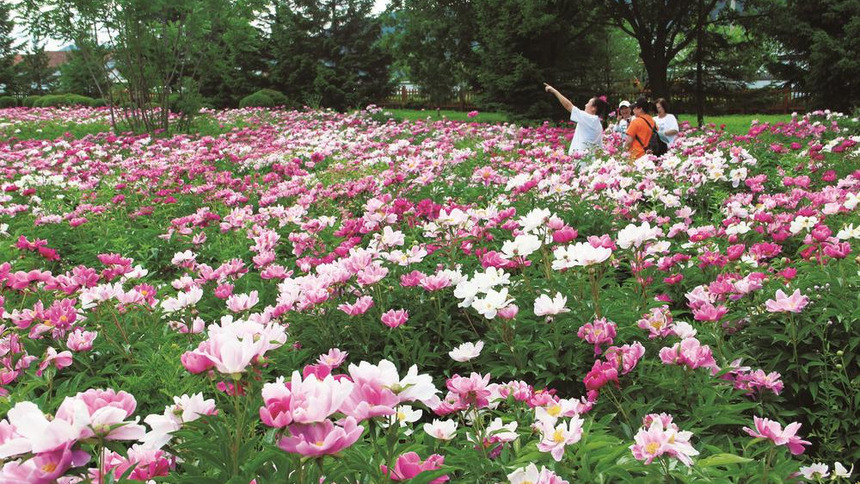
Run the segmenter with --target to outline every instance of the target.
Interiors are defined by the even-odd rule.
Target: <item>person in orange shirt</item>
[[[624,144],[625,149],[629,151],[631,159],[637,159],[645,154],[653,132],[655,121],[648,113],[650,109],[650,104],[645,97],[640,97],[633,106],[633,111],[635,118],[630,124],[626,132],[627,138]]]

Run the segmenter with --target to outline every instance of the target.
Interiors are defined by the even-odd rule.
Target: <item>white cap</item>
[[[618,106],[618,109],[620,109],[623,107],[630,107],[631,105],[629,101],[624,100],[620,102]]]

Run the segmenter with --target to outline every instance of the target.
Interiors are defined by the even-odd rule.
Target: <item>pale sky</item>
[[[21,19],[15,19],[15,27],[12,33],[21,45],[20,50],[25,50],[25,45],[29,45],[31,40],[21,24]],[[46,51],[55,51],[67,46],[67,44],[51,39],[42,39]],[[373,13],[379,13],[384,11],[390,0],[375,0],[373,11]]]

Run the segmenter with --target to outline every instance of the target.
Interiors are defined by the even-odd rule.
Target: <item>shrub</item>
[[[241,99],[239,105],[240,108],[253,107],[271,107],[275,106],[274,100],[269,96],[263,93],[258,91]]]
[[[254,94],[263,94],[269,97],[273,101],[275,106],[288,106],[291,104],[288,98],[284,94],[279,91],[271,89],[261,89]]]
[[[31,96],[27,96],[23,99],[22,104],[22,106],[31,108],[34,107],[34,103],[36,103],[43,96],[33,95]]]
[[[0,98],[0,108],[9,108],[16,107],[17,105],[17,101],[14,97],[8,96],[3,96],[1,97]]]
[[[33,104],[34,107],[47,107],[70,106],[82,105],[85,106],[91,106],[95,100],[89,97],[75,94],[59,94],[55,95],[49,95],[43,96],[35,101]]]
[[[105,99],[101,98],[97,98],[91,100],[88,105],[91,107],[104,107],[108,105],[107,101]]]

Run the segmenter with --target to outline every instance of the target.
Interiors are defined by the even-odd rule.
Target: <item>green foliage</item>
[[[269,97],[273,101],[275,106],[290,106],[290,101],[284,94],[279,91],[272,89],[263,89],[256,92]]]
[[[33,95],[35,96],[28,96],[24,97],[21,103],[23,107],[35,107],[35,103],[41,98],[41,96],[37,96]]]
[[[499,110],[521,119],[545,119],[554,113],[556,118],[562,110],[554,98],[544,93],[543,83],[547,82],[554,85],[576,103],[583,103],[598,93],[601,83],[599,77],[601,64],[594,61],[596,43],[601,32],[596,22],[596,13],[592,8],[571,2],[553,0],[526,2],[515,0],[492,1],[482,0],[474,3],[478,32],[478,80],[481,90],[481,105],[490,110]],[[511,29],[498,27],[501,25],[516,26]]]
[[[56,86],[57,78],[55,73],[56,69],[49,66],[49,58],[46,53],[43,45],[38,45],[34,43],[30,47],[28,51],[23,54],[21,62],[15,66],[17,79],[15,85],[17,95],[23,95],[42,94],[53,92]]]
[[[321,106],[342,110],[355,107],[363,107],[385,97],[391,89],[389,69],[390,57],[380,44],[381,22],[370,14],[374,4],[373,0],[329,0],[325,2],[311,2],[304,0],[283,0],[276,2],[272,19],[271,50],[274,62],[271,72],[272,87],[284,93],[288,98],[312,107]]]
[[[15,78],[16,76],[13,66],[16,47],[13,34],[14,24],[12,17],[12,4],[8,2],[3,2],[0,6],[0,92],[8,94],[14,91],[13,86],[16,82]]]
[[[235,28],[244,28],[261,6],[250,0],[159,0],[155,1],[119,0],[112,2],[65,0],[28,0],[22,3],[32,31],[75,43],[86,59],[100,59],[93,64],[103,69],[111,82],[99,91],[107,93],[107,100],[113,114],[111,123],[123,122],[135,131],[170,131],[170,95],[175,92],[183,101],[183,116],[176,122],[180,129],[190,126],[190,121],[203,102],[198,95],[201,80],[212,76],[228,32]],[[110,52],[110,64],[101,62],[103,52]],[[114,106],[127,106],[133,108],[114,111]],[[110,40],[102,45],[98,39],[104,37]]]
[[[777,74],[800,84],[802,88],[811,94],[818,107],[849,111],[860,104],[860,23],[860,18],[856,13],[860,7],[860,0],[825,0],[813,3],[796,1],[781,0],[776,2],[770,15],[757,25],[775,37],[788,52],[769,67]]]
[[[477,54],[473,46],[478,35],[474,4],[464,0],[455,0],[440,2],[428,0],[405,0],[399,8],[394,8],[385,15],[384,23],[390,30],[383,40],[395,58],[395,74],[402,80],[417,84],[433,103],[439,103],[453,98],[458,90],[466,90],[477,86],[477,73],[474,68],[478,61]]]
[[[241,98],[268,84],[267,77],[271,53],[266,51],[266,37],[259,27],[255,26],[259,13],[253,6],[253,2],[240,2],[239,5],[246,4],[246,8],[239,8],[231,11],[228,18],[220,19],[220,24],[214,25],[210,42],[214,42],[216,54],[210,59],[211,64],[201,72],[200,93],[216,107],[220,108],[237,106]]]
[[[723,73],[714,73],[711,82],[737,66],[734,62],[735,57],[723,58],[739,51],[723,52],[719,46],[732,44],[723,29],[725,25],[738,25],[738,18],[752,7],[745,1],[742,9],[736,9],[735,4],[716,0],[645,0],[633,3],[626,0],[604,0],[603,5],[605,13],[616,27],[638,42],[641,59],[647,72],[649,87],[653,98],[671,98],[671,86],[669,76],[670,65],[687,49],[697,42],[700,29],[704,34],[702,40],[710,40],[703,43],[703,47],[707,45],[708,68]],[[743,50],[740,54],[750,61],[750,54],[756,50]],[[756,64],[748,64],[744,66],[755,70]]]
[[[254,107],[271,107],[275,106],[275,103],[271,97],[261,91],[259,91],[241,99],[239,103],[239,108]]]
[[[99,46],[86,46],[82,48],[77,48],[70,51],[67,62],[60,66],[59,88],[65,92],[96,98],[104,96],[109,88],[110,82],[105,60],[108,56],[104,48]]]
[[[80,95],[74,94],[60,94],[56,95],[47,95],[39,97],[33,101],[33,107],[48,107],[71,106],[77,105],[80,106],[92,106],[96,101],[95,99]]]
[[[16,98],[9,96],[4,96],[0,97],[0,108],[9,108],[16,107],[18,104]]]

